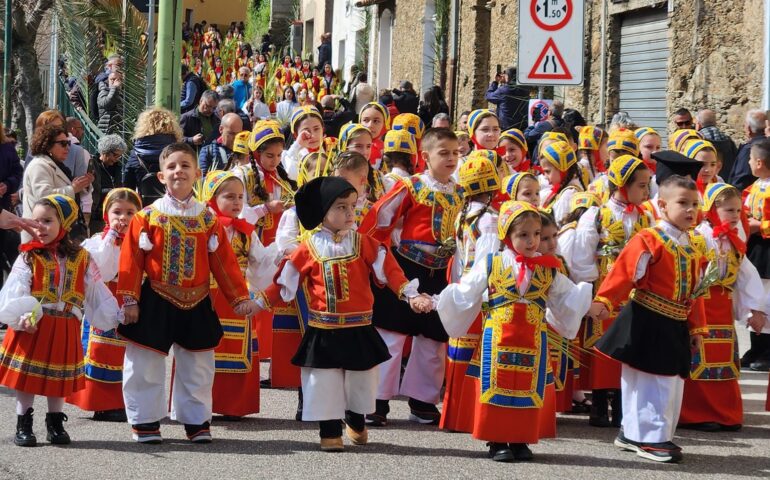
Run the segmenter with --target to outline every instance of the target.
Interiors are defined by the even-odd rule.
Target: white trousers
[[[151,350],[144,348],[128,342],[124,359],[123,384],[123,394],[129,423],[133,425],[156,422],[166,417],[167,409],[165,390],[166,366],[166,356]],[[198,352],[190,351],[174,344],[172,348],[175,361],[172,402],[173,406],[172,418],[184,424],[199,425],[211,420],[212,410],[212,388],[214,376],[214,350]]]
[[[318,421],[344,419],[346,409],[359,414],[369,414],[374,412],[376,407],[376,395],[378,372],[376,367],[365,371],[354,371],[339,369],[320,369],[305,367],[301,367],[301,378],[303,397],[303,404],[302,421]]]
[[[388,347],[391,358],[379,365],[379,381],[377,399],[388,400],[400,394],[424,402],[432,404],[438,404],[440,400],[440,392],[444,379],[447,344],[420,336],[412,337],[412,345],[411,352],[400,387],[399,383],[403,351],[407,336],[403,334],[377,328],[378,332]]]
[[[621,380],[623,418],[622,423],[624,436],[633,441],[647,443],[659,443],[672,441],[680,414],[684,385],[684,380],[678,376],[665,376],[649,374],[635,369],[623,363],[622,367]]]

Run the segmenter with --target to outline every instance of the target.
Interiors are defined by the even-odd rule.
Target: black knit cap
[[[298,189],[294,197],[297,215],[303,227],[307,230],[312,230],[321,224],[326,214],[333,204],[338,198],[345,197],[351,192],[356,192],[356,190],[349,182],[342,178],[329,176],[315,178]]]
[[[679,175],[692,178],[695,182],[703,164],[680,153],[670,150],[663,150],[651,154],[652,158],[657,161],[655,176],[656,183],[660,185],[668,178],[674,175]]]

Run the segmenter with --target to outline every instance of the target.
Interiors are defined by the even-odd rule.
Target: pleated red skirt
[[[86,371],[84,388],[67,397],[66,402],[76,406],[85,411],[95,411],[116,410],[125,408],[123,399],[122,386],[122,369],[125,352],[125,341],[114,338],[102,338],[95,335],[91,326],[85,358]],[[106,378],[97,379],[98,375]],[[94,370],[89,374],[89,368]]]
[[[481,316],[479,315],[468,330],[471,336],[458,339],[450,339],[445,378],[445,391],[439,428],[450,431],[469,433],[473,430],[473,422],[476,400],[479,394],[474,390],[479,386],[476,378],[467,375],[470,358],[476,354],[475,350],[478,345],[478,337],[481,331]]]
[[[519,443],[534,444],[544,438],[554,438],[556,434],[555,392],[553,384],[548,384],[545,389],[543,406],[539,408],[508,408],[487,404],[483,404],[477,400],[472,435],[476,439],[492,442],[505,443]],[[476,379],[476,385],[477,399],[481,391],[478,379]]]
[[[80,321],[74,316],[60,316],[44,314],[38,323],[37,332],[29,333],[8,329],[0,350],[0,384],[12,389],[31,394],[55,397],[65,397],[84,388],[84,363],[82,345],[80,341]]]

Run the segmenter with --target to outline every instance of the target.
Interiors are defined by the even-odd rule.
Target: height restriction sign
[[[542,85],[578,85],[583,83],[584,0],[519,0],[519,23],[517,80],[519,84]]]

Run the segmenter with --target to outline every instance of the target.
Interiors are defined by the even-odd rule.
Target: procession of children
[[[166,195],[146,206],[134,190],[115,188],[103,200],[105,229],[77,246],[67,235],[78,215],[76,201],[62,194],[45,195],[33,208],[38,237],[24,244],[0,295],[0,321],[9,326],[0,350],[0,384],[16,391],[16,446],[36,446],[32,407],[36,394],[47,397],[46,441],[69,444],[64,403],[94,412],[94,420],[128,422],[135,442],[162,443],[161,420],[168,417],[182,425],[190,442],[211,443],[213,426],[259,412],[264,387],[297,389],[297,421],[318,423],[321,451],[335,452],[377,441],[376,428],[389,428],[391,400],[406,397],[411,421],[474,436],[495,462],[532,461],[534,443],[557,436],[557,413],[586,414],[590,426],[619,430],[613,445],[655,462],[680,462],[684,453],[673,441],[676,427],[712,431],[738,431],[743,424],[736,328],[762,332],[770,306],[767,270],[770,243],[770,140],[754,144],[749,165],[758,181],[743,193],[716,177],[716,148],[693,130],[677,130],[663,151],[659,133],[650,128],[609,130],[591,126],[545,133],[533,152],[519,129],[501,130],[496,113],[482,109],[469,113],[467,132],[428,127],[414,114],[389,115],[388,109],[374,101],[361,110],[362,123],[344,125],[338,139],[324,138],[323,117],[313,106],[298,107],[289,117],[293,139],[286,140],[278,124],[268,119],[237,135],[227,166],[201,177],[195,152],[184,142],[163,149],[158,176]],[[173,352],[171,392],[166,392],[167,358]],[[269,362],[268,378],[260,378],[260,362]]]

